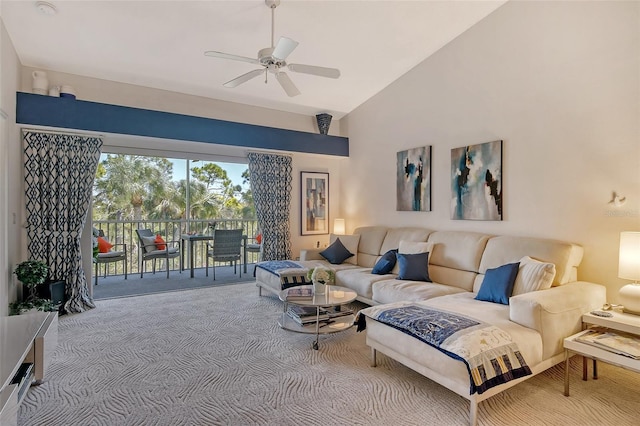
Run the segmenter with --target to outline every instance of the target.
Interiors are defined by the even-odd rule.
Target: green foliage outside
[[[180,176],[175,180],[173,174],[173,164],[165,158],[130,155],[109,154],[98,166],[94,188],[93,220],[112,220],[127,221],[131,220],[184,219],[255,219],[255,210],[250,189],[244,190],[241,185],[234,185],[224,169],[217,164],[207,162],[197,167],[192,167],[189,182],[190,206],[190,215],[186,213],[187,181],[186,176]],[[249,182],[248,168],[243,174],[243,184]]]

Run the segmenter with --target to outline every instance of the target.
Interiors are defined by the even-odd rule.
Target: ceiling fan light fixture
[[[35,4],[36,9],[42,14],[48,16],[52,16],[57,14],[57,10],[55,6],[53,4],[43,1],[37,1]]]

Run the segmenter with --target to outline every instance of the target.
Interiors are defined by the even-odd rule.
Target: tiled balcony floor
[[[93,286],[93,298],[97,300],[103,299],[182,290],[212,286],[234,284],[244,282],[256,281],[253,275],[254,264],[247,264],[247,273],[242,272],[242,278],[239,274],[242,266],[238,265],[238,273],[234,274],[234,266],[216,266],[216,278],[214,282],[212,267],[209,268],[209,276],[205,277],[205,268],[196,268],[194,272],[194,278],[190,278],[190,273],[188,269],[184,271],[171,271],[168,280],[164,270],[158,271],[154,274],[150,272],[144,274],[142,279],[139,274],[128,275],[127,281],[123,275],[108,276],[104,279],[102,275],[98,277],[98,286]]]

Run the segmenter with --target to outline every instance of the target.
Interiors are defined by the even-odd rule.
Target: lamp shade
[[[640,280],[640,232],[621,232],[620,237],[619,260],[619,265],[618,274],[619,278],[637,281]]]
[[[341,218],[336,218],[334,221],[333,232],[334,234],[339,235],[344,235],[345,233],[345,219]]]

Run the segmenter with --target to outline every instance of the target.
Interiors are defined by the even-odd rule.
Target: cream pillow
[[[156,241],[155,243],[156,235],[148,237],[144,236],[141,237],[144,245],[144,248],[145,252],[150,252],[156,250]]]
[[[352,235],[340,235],[330,234],[330,244],[332,244],[336,239],[340,239],[341,242],[346,249],[354,255],[345,260],[345,263],[349,263],[351,264],[358,265],[357,261],[358,259],[358,247],[360,238],[360,234]]]
[[[404,254],[408,254],[429,253],[429,258],[432,252],[434,244],[426,242],[418,242],[401,240],[399,243],[398,253]],[[399,274],[399,266],[397,262],[391,272],[393,274]]]
[[[514,296],[534,291],[549,289],[553,282],[556,273],[555,264],[542,262],[525,255],[520,261],[519,270],[515,282],[512,294]]]

